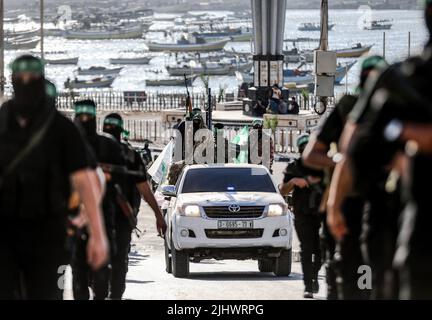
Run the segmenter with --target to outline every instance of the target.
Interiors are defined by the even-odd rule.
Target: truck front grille
[[[205,229],[205,231],[207,238],[212,239],[238,239],[257,238],[261,238],[263,234],[264,229],[226,229],[222,230],[216,229]]]
[[[210,218],[258,218],[262,216],[264,212],[264,206],[240,206],[240,210],[237,212],[233,212],[229,211],[229,206],[208,206],[204,208],[206,216]]]

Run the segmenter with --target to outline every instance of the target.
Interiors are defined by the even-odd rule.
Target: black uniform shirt
[[[318,140],[322,142],[328,146],[332,143],[337,143],[339,140],[343,130],[345,124],[346,118],[353,108],[357,101],[357,97],[350,95],[345,95],[339,102],[329,116],[320,123],[316,132]]]
[[[18,218],[40,218],[65,213],[71,189],[70,182],[70,175],[77,171],[95,166],[94,158],[92,158],[83,136],[73,123],[62,115],[51,106],[44,108],[28,127],[20,127],[13,112],[13,101],[5,103],[0,109],[0,172],[4,170],[24,147],[29,143],[31,136],[40,129],[50,112],[54,112],[54,117],[43,139],[19,164],[15,171],[5,178],[3,187],[0,193],[0,214]]]
[[[322,194],[322,185],[315,185],[304,188],[295,187],[293,193],[293,202],[294,212],[296,216],[304,215],[317,214],[318,212]],[[320,178],[322,181],[323,175],[323,171],[311,169],[304,166],[301,159],[297,159],[289,163],[284,174],[284,178],[283,182],[288,183],[291,179],[296,178],[301,178],[305,179],[307,176],[316,177]]]

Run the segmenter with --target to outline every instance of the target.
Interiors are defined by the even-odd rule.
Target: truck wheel
[[[274,274],[279,277],[284,277],[289,276],[291,272],[292,256],[292,250],[290,249],[288,250],[284,250],[282,251],[280,256],[276,259],[274,267]]]
[[[171,257],[172,263],[172,274],[177,278],[187,278],[189,275],[189,255],[185,252],[181,250],[180,251],[176,250],[173,243],[171,237],[171,251],[172,259]]]
[[[274,260],[270,259],[259,259],[258,262],[258,268],[260,272],[273,272],[274,268]]]
[[[169,249],[167,241],[168,241],[166,237],[164,242],[165,252],[165,258],[166,268],[166,272],[170,274],[171,272],[172,274],[172,259],[170,249]]]

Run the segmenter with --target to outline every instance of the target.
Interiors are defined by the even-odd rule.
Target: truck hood
[[[240,192],[236,193],[230,192],[220,192],[216,193],[197,193],[179,194],[178,201],[183,204],[193,204],[201,206],[221,206],[233,204],[243,205],[258,206],[264,206],[270,204],[285,203],[284,199],[280,194],[276,193],[254,192]]]

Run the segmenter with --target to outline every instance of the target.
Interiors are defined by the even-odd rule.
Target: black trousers
[[[120,300],[121,299],[126,288],[126,277],[128,270],[128,264],[129,260],[128,257],[130,250],[131,237],[132,229],[128,221],[122,216],[119,216],[116,222],[116,236],[115,240],[117,249],[111,260],[112,269],[111,280],[111,289],[110,298],[113,299]]]
[[[336,242],[331,234],[326,221],[327,217],[327,214],[322,214],[322,230],[321,235],[322,251],[324,255],[323,261],[325,266],[326,272],[327,294],[327,300],[338,300],[338,288],[336,280],[336,265],[335,256]]]
[[[361,289],[358,284],[358,281],[361,275],[358,268],[366,264],[365,263],[362,255],[360,238],[362,230],[362,222],[365,202],[363,198],[348,197],[344,202],[342,209],[347,227],[349,231],[342,241],[338,243],[336,251],[337,270],[338,280],[337,282],[339,287],[338,292],[340,299],[351,300],[359,300],[368,299],[371,291],[367,289]]]
[[[311,292],[313,280],[318,280],[318,273],[321,267],[321,252],[319,232],[321,223],[320,215],[316,214],[312,214],[308,215],[304,214],[296,214],[294,223],[295,225],[296,232],[300,242],[301,252],[301,261],[304,279],[305,290]]]
[[[90,300],[89,286],[93,289],[94,295],[94,300],[104,300],[108,297],[110,273],[110,266],[106,265],[97,271],[93,271],[87,262],[87,254],[86,250],[87,246],[87,234],[83,233],[75,239],[75,243],[72,255],[72,259],[71,263],[73,279],[73,294],[75,300]]]
[[[368,208],[365,212],[362,239],[362,244],[364,260],[372,268],[372,286],[371,299],[395,299],[399,296],[398,280],[399,274],[393,266],[394,258],[398,233],[398,222],[400,214],[400,203],[398,194],[390,195],[383,192],[377,197],[371,198],[368,204]]]
[[[61,221],[7,221],[3,220],[0,235],[0,299],[58,300],[63,300],[64,271],[68,262],[65,246],[65,224]]]

